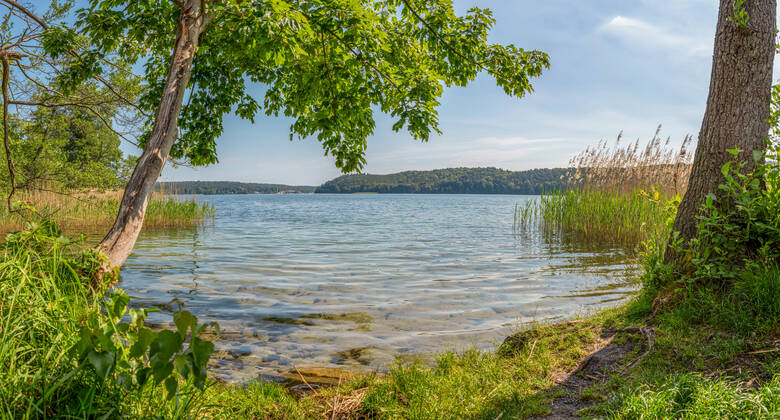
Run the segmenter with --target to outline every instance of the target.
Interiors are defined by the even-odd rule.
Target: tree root
[[[648,345],[646,350],[640,355],[626,365],[620,372],[623,373],[647,355],[653,348],[656,334],[654,327],[626,327],[618,331],[620,332],[624,332],[636,334],[641,334],[647,339]]]

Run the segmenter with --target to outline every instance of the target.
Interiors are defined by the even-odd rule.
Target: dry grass
[[[66,231],[88,232],[105,230],[115,221],[123,191],[97,191],[66,194],[48,191],[36,191],[17,195],[15,199],[24,201],[36,208],[40,216],[54,220]],[[213,205],[208,203],[200,204],[194,197],[184,199],[161,193],[155,193],[148,207],[144,222],[144,229],[155,228],[196,226],[213,215]],[[24,215],[19,213],[9,213],[7,207],[0,205],[0,233],[23,229],[25,222]]]
[[[661,139],[659,126],[651,140],[643,147],[639,139],[632,143],[624,143],[621,132],[611,148],[605,140],[601,142],[595,147],[590,147],[570,160],[570,165],[576,169],[574,178],[570,181],[573,187],[591,190],[614,192],[621,194],[654,188],[666,196],[683,195],[686,189],[694,154],[689,152],[694,138],[686,135],[679,149],[671,147],[671,138]]]

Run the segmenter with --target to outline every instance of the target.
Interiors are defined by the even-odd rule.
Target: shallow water
[[[635,291],[633,261],[618,249],[586,250],[534,231],[513,232],[513,206],[535,197],[487,195],[309,195],[242,195],[198,197],[213,202],[217,211],[214,220],[199,228],[144,232],[121,272],[122,286],[131,296],[135,306],[156,306],[164,310],[150,319],[161,324],[170,321],[170,312],[181,305],[204,321],[218,321],[224,334],[217,344],[220,358],[212,367],[216,375],[228,380],[243,381],[265,375],[290,376],[293,365],[305,374],[332,376],[333,369],[382,370],[396,359],[442,351],[492,347],[521,325],[531,321],[559,319],[617,303]]]

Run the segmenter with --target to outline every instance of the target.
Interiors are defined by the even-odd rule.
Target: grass
[[[52,241],[46,244],[18,250],[12,254],[7,250],[0,264],[0,416],[7,418],[42,418],[56,413],[62,415],[88,413],[95,408],[95,384],[87,377],[75,371],[68,351],[78,338],[78,321],[98,306],[97,298],[92,295],[78,271],[84,262],[66,255],[68,244],[64,241]]]
[[[780,360],[778,356],[778,319],[773,311],[780,301],[777,269],[769,269],[765,284],[771,289],[757,289],[737,297],[717,298],[724,295],[710,291],[709,300],[718,304],[700,305],[698,299],[709,292],[690,293],[680,301],[660,309],[654,308],[658,295],[648,290],[625,305],[562,323],[533,325],[511,337],[495,351],[471,351],[440,354],[432,366],[418,362],[398,364],[386,375],[355,379],[340,386],[317,391],[297,400],[279,384],[254,383],[244,387],[222,384],[209,389],[206,398],[214,404],[209,414],[219,418],[263,418],[286,419],[309,418],[446,419],[510,419],[552,415],[551,403],[566,395],[567,390],[560,385],[592,353],[604,348],[607,334],[618,347],[631,344],[616,362],[613,370],[572,396],[583,405],[579,415],[586,417],[625,419],[694,418],[776,418],[780,413]],[[655,341],[650,349],[644,337],[620,331],[639,326],[655,330]]]
[[[118,211],[122,191],[64,194],[42,191],[38,191],[22,195],[18,195],[17,199],[32,203],[44,217],[56,221],[59,226],[67,231],[79,231],[105,230],[111,226]],[[214,206],[208,203],[198,203],[194,197],[183,199],[176,196],[156,193],[148,205],[144,223],[144,229],[195,226],[212,217],[214,213]],[[25,224],[25,217],[17,213],[9,213],[7,207],[0,205],[0,233],[21,230]]]
[[[637,251],[643,242],[657,240],[670,234],[665,221],[670,217],[669,209],[659,197],[637,190],[627,193],[608,191],[581,189],[571,189],[545,194],[516,208],[514,225],[516,230],[538,230],[552,238],[572,241],[578,244],[622,247]]]
[[[350,378],[339,384],[299,394],[273,383],[226,384],[212,381],[203,392],[191,387],[169,400],[161,384],[150,383],[130,392],[116,386],[116,377],[97,378],[93,371],[79,367],[69,350],[78,340],[82,320],[100,313],[104,293],[87,288],[90,268],[96,264],[92,254],[81,252],[46,223],[31,228],[41,230],[40,239],[14,247],[7,244],[0,265],[0,418],[203,418],[236,419],[509,419],[574,414],[585,417],[624,419],[684,418],[689,419],[730,418],[774,419],[780,417],[780,267],[776,264],[751,265],[729,281],[688,279],[661,262],[668,218],[673,214],[673,203],[663,203],[662,194],[592,188],[581,188],[543,196],[539,202],[517,209],[516,225],[540,224],[545,232],[579,241],[608,241],[631,248],[645,242],[643,288],[639,294],[621,306],[560,323],[529,325],[492,351],[445,352],[434,357],[435,363],[399,361],[387,374]],[[341,317],[359,318],[358,314],[345,314]]]

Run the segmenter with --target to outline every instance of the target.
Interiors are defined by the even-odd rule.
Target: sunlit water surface
[[[383,370],[397,358],[409,358],[447,350],[493,347],[514,330],[530,321],[556,320],[620,302],[633,291],[634,262],[618,249],[583,249],[532,230],[513,232],[513,206],[535,197],[485,195],[257,195],[201,196],[197,200],[214,202],[216,213],[214,220],[199,228],[144,232],[121,272],[121,286],[132,296],[134,306],[156,306],[163,310],[151,317],[152,322],[167,323],[180,305],[205,321],[218,321],[223,333],[217,345],[219,359],[211,367],[216,376],[234,381],[297,375],[292,365],[305,374],[329,376],[334,370]]]

